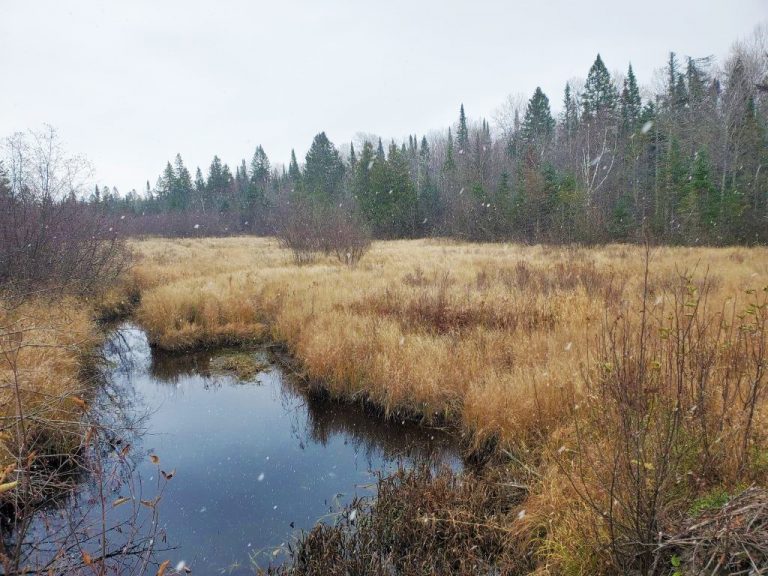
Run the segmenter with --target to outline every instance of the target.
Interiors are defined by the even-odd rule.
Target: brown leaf
[[[163,476],[166,480],[168,480],[172,479],[175,474],[175,469],[168,473],[165,473],[167,472],[161,470],[161,472]]]
[[[0,473],[0,483],[2,483],[8,475],[12,473],[15,469],[15,464],[10,464],[4,469]]]
[[[152,454],[149,456],[152,463],[157,464],[160,462],[160,458],[156,455],[154,454]]]
[[[88,405],[85,400],[82,399],[77,396],[70,396],[70,399],[79,407],[84,411],[88,409]]]
[[[91,557],[87,552],[83,551],[82,554],[83,561],[85,565],[91,565],[93,562]]]
[[[169,560],[165,560],[165,561],[161,563],[158,569],[156,576],[164,576],[165,573],[168,567],[170,562]]]

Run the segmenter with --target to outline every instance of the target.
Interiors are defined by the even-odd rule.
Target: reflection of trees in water
[[[335,436],[341,436],[370,459],[377,456],[389,461],[406,459],[423,463],[439,463],[460,460],[460,451],[454,435],[445,429],[423,426],[408,420],[385,419],[358,403],[347,403],[322,396],[308,394],[304,388],[284,373],[281,379],[284,393],[294,399],[300,398],[306,411],[306,424],[297,426],[297,430],[303,429],[308,440],[325,446]]]
[[[454,435],[443,429],[422,426],[410,421],[387,420],[371,412],[360,404],[349,404],[309,394],[301,384],[280,369],[273,357],[271,361],[273,369],[264,374],[265,378],[277,380],[276,387],[283,410],[293,415],[292,431],[303,448],[307,442],[315,442],[325,446],[333,436],[339,435],[369,458],[379,457],[389,460],[409,459],[414,461],[439,463],[448,460],[458,461],[460,452]],[[211,375],[210,362],[217,353],[205,351],[180,355],[152,351],[149,373],[159,384],[175,385],[187,377],[202,377],[204,388],[214,388],[226,385],[242,385],[235,377]],[[306,409],[306,419],[301,413]]]
[[[26,523],[11,522],[1,536],[6,550],[23,541],[23,563],[45,573],[52,566],[55,573],[74,573],[86,563],[83,550],[94,560],[102,557],[113,573],[139,572],[157,551],[157,542],[164,542],[164,536],[158,533],[157,510],[140,504],[142,499],[150,501],[163,491],[164,485],[158,469],[151,485],[143,485],[137,470],[147,456],[140,447],[148,428],[151,413],[136,384],[141,379],[149,379],[153,385],[176,387],[187,379],[206,388],[244,385],[238,379],[228,376],[212,376],[210,369],[211,352],[177,355],[153,353],[143,331],[129,326],[116,332],[103,348],[104,358],[103,381],[82,424],[92,432],[67,485],[47,499],[46,503],[27,510]],[[312,444],[327,446],[335,436],[353,446],[356,452],[366,456],[371,468],[382,466],[382,461],[438,462],[458,462],[459,451],[453,438],[443,430],[421,427],[411,422],[387,421],[366,411],[361,405],[346,404],[305,394],[307,390],[273,363],[273,368],[262,375],[264,388],[291,418],[292,432],[303,447]],[[113,502],[128,498],[115,507]]]
[[[180,354],[165,353],[157,351],[152,351],[151,362],[149,372],[150,376],[162,384],[175,384],[181,379],[191,376],[197,376],[210,377],[210,368],[211,352],[199,352]]]
[[[375,457],[391,461],[405,459],[422,462],[460,461],[460,451],[454,435],[444,429],[422,426],[411,421],[387,420],[375,414],[361,404],[346,403],[308,394],[302,384],[278,367],[278,363],[273,356],[269,361],[273,368],[262,375],[265,381],[274,381],[274,388],[284,412],[292,415],[292,431],[302,448],[311,441],[326,446],[331,438],[338,435],[368,457],[369,461]],[[203,388],[217,388],[227,385],[238,386],[243,384],[235,377],[211,374],[211,360],[223,351],[203,351],[181,354],[169,354],[150,349],[142,332],[136,329],[141,345],[137,345],[135,334],[132,344],[133,356],[138,348],[149,356],[146,360],[148,374],[158,385],[175,385],[187,378],[200,378]]]
[[[21,565],[31,573],[49,573],[64,574],[106,571],[119,574],[142,573],[153,560],[159,541],[156,508],[140,504],[142,499],[150,500],[163,491],[165,484],[159,478],[153,487],[144,487],[136,471],[138,460],[145,455],[134,450],[145,431],[148,412],[133,388],[131,377],[146,360],[135,329],[116,330],[102,350],[104,360],[97,391],[91,401],[91,407],[78,423],[83,433],[81,448],[73,455],[59,455],[54,459],[42,454],[39,459],[53,465],[32,467],[35,478],[28,486],[40,486],[31,497],[20,491],[14,509],[3,513],[2,545],[4,574],[16,573]],[[126,498],[117,508],[113,504],[120,497]]]

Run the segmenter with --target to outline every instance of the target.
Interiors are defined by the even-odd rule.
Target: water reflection
[[[385,423],[368,415],[358,407],[305,396],[300,389],[274,362],[248,382],[211,370],[211,352],[183,356],[153,355],[143,332],[129,324],[116,331],[104,349],[108,364],[106,375],[109,385],[100,399],[100,407],[114,423],[112,437],[106,436],[102,448],[105,454],[113,453],[131,464],[109,480],[109,501],[130,498],[130,505],[107,509],[109,525],[126,520],[135,509],[140,511],[139,500],[152,501],[161,496],[158,522],[152,514],[143,516],[141,530],[149,529],[168,551],[158,553],[157,560],[170,559],[172,567],[183,561],[197,573],[251,573],[253,558],[280,559],[272,553],[289,541],[296,530],[307,529],[356,495],[370,493],[376,471],[391,472],[399,463],[407,465],[428,460],[460,467],[457,447],[445,431],[425,429],[410,423]],[[90,501],[98,487],[91,482],[63,507],[70,516],[73,509]],[[259,363],[269,359],[266,351],[254,352]],[[175,476],[167,484],[161,477],[162,470]],[[149,453],[159,459],[158,464],[150,460]]]

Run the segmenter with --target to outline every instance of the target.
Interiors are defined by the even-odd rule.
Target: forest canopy
[[[435,235],[482,241],[572,242],[645,241],[681,244],[765,243],[768,238],[768,61],[765,38],[757,34],[752,42],[737,44],[721,66],[711,58],[682,57],[670,52],[657,89],[642,88],[630,63],[623,74],[611,73],[599,53],[589,68],[585,79],[567,82],[561,95],[547,95],[538,87],[527,100],[510,104],[492,126],[488,119],[470,120],[462,104],[456,122],[446,129],[397,141],[368,136],[337,148],[324,132],[317,134],[302,162],[292,150],[289,165],[273,165],[261,145],[233,169],[215,155],[207,168],[188,169],[180,154],[168,162],[154,185],[122,195],[114,188],[96,186],[86,202],[104,213],[118,216],[120,230],[128,234],[188,235],[275,234],[287,216],[302,210],[357,222],[376,238],[403,238]],[[561,99],[560,113],[554,114],[552,97]]]

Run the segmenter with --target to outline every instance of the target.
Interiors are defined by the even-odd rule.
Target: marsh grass
[[[233,375],[240,380],[251,380],[257,375],[267,369],[269,365],[255,358],[253,353],[243,352],[228,352],[228,353],[215,356],[209,361],[209,370],[213,373],[217,373]]]
[[[379,478],[376,500],[357,499],[343,510],[335,522],[319,524],[300,538],[295,548],[291,547],[290,563],[284,567],[264,569],[263,573],[297,576],[316,574],[342,575],[351,574],[389,575],[455,574],[460,575],[493,573],[498,574],[522,573],[531,568],[526,557],[518,554],[508,545],[513,531],[510,527],[522,510],[519,505],[524,497],[524,489],[504,482],[497,476],[481,478],[470,475],[459,476],[446,469],[435,471],[426,466],[407,471],[402,469],[387,477]]]
[[[710,491],[764,482],[766,454],[765,388],[766,344],[764,286],[768,285],[768,250],[610,246],[594,248],[471,244],[432,240],[377,242],[355,268],[340,266],[333,257],[318,257],[313,263],[295,266],[290,253],[268,239],[240,238],[177,241],[148,240],[132,245],[139,257],[132,273],[143,297],[136,314],[156,346],[170,350],[252,338],[276,340],[289,351],[307,382],[316,383],[328,396],[376,405],[385,416],[407,414],[460,426],[477,454],[486,452],[495,467],[516,479],[522,470],[527,476],[523,518],[504,518],[506,550],[516,550],[541,574],[659,572],[660,544],[685,519],[693,503]],[[307,546],[360,547],[359,541],[320,531],[309,539]]]
[[[51,452],[62,454],[73,453],[80,442],[82,433],[79,424],[84,409],[87,405],[92,362],[91,354],[98,340],[94,324],[86,308],[76,299],[62,299],[55,302],[42,298],[10,308],[0,308],[0,405],[2,409],[2,443],[0,459],[5,465],[19,457],[20,445],[26,453],[33,449],[41,455]]]

